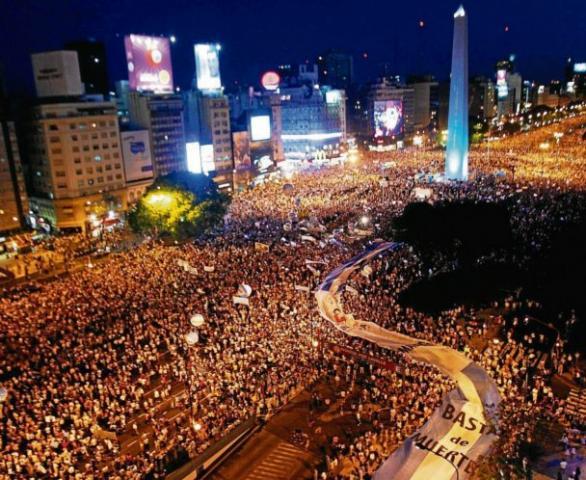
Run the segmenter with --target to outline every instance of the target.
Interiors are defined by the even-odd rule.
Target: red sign
[[[273,71],[268,71],[262,75],[261,82],[262,86],[267,90],[274,91],[278,89],[280,82],[280,77],[278,73]]]

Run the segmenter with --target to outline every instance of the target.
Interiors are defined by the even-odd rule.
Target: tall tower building
[[[448,135],[445,166],[445,177],[450,180],[468,180],[468,152],[469,144],[468,107],[468,32],[467,17],[464,9],[461,5],[454,15],[454,29],[450,91],[448,125]]]

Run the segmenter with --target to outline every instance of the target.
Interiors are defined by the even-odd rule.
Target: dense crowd
[[[412,200],[419,173],[438,170],[438,152],[395,153],[388,164],[366,161],[359,165],[332,167],[293,175],[289,180],[266,183],[234,197],[220,236],[172,247],[150,241],[69,276],[14,292],[0,299],[0,385],[7,394],[0,405],[0,479],[127,479],[162,478],[165,463],[179,452],[193,458],[248,417],[268,417],[298,392],[327,375],[346,385],[360,385],[360,399],[352,410],[359,416],[364,405],[383,405],[391,412],[385,422],[373,406],[363,412],[372,420],[372,429],[350,445],[332,444],[323,478],[366,478],[409,435],[423,423],[452,386],[449,380],[429,368],[335,331],[319,318],[312,292],[326,273],[364,248],[363,231],[367,224],[372,239]],[[552,373],[550,364],[530,366],[530,346],[522,340],[512,354],[503,341],[482,349],[471,348],[465,318],[474,318],[474,312],[460,307],[432,317],[401,306],[396,299],[399,291],[430,273],[408,248],[374,262],[372,276],[353,279],[354,292],[344,293],[345,307],[358,318],[371,319],[390,329],[464,350],[491,372],[504,396],[498,455],[516,459],[520,442],[531,438],[536,419],[546,414],[561,422],[583,425],[584,419],[566,418],[562,404],[552,394],[548,381]],[[505,140],[503,148],[492,147],[490,164],[482,152],[473,152],[471,169],[479,174],[467,185],[432,184],[434,199],[509,200],[513,206],[513,230],[527,250],[518,252],[518,262],[540,250],[563,215],[566,220],[585,211],[585,199],[573,189],[586,186],[586,168],[569,168],[559,184],[553,176],[536,188],[518,167],[515,178],[495,175],[517,142],[534,147],[526,140]],[[406,366],[402,375],[340,359],[326,347],[334,342]],[[578,136],[570,132],[560,140],[560,151],[567,142],[577,165],[586,163],[585,145],[575,146]],[[433,272],[451,268],[453,259],[437,256]],[[197,343],[189,320],[196,314],[202,314],[206,322],[197,329]],[[250,286],[252,293],[244,302],[233,302],[243,284]],[[581,118],[556,126],[577,133]],[[516,325],[506,324],[502,335],[513,335]],[[529,153],[519,153],[523,166]]]

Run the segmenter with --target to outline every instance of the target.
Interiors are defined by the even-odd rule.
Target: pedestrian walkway
[[[577,387],[573,387],[570,391],[568,396],[566,400],[566,412],[578,417],[586,417],[586,389],[582,389]]]
[[[254,468],[244,479],[250,480],[279,480],[296,479],[299,471],[306,469],[304,461],[309,459],[311,455],[297,447],[285,442],[281,442],[275,449],[258,464]]]

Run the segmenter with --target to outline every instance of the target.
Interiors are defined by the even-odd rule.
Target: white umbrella
[[[205,320],[202,314],[195,314],[191,317],[190,321],[191,325],[195,327],[201,327],[205,322]]]
[[[185,335],[186,343],[187,341],[188,345],[192,346],[198,343],[199,339],[199,335],[197,331],[193,330],[191,331]]]

